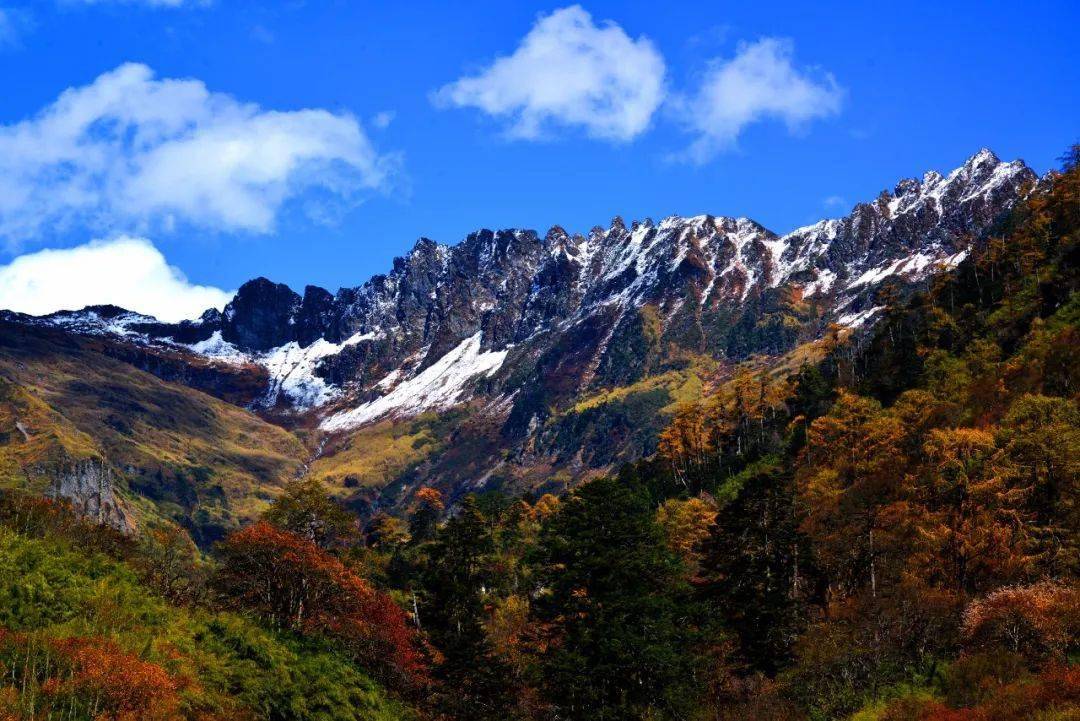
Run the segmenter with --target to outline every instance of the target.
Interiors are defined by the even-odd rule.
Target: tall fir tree
[[[541,663],[546,698],[554,705],[556,718],[606,720],[679,717],[678,710],[688,702],[687,689],[693,685],[695,618],[681,561],[665,546],[647,491],[629,475],[592,481],[573,492],[541,531],[536,573],[541,592],[537,602],[538,616],[548,632],[548,647]]]

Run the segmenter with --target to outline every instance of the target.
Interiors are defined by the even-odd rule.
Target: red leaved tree
[[[425,662],[418,641],[407,616],[388,596],[378,591],[338,559],[309,540],[265,522],[258,522],[227,537],[218,547],[221,564],[216,580],[219,592],[235,606],[253,610],[280,627],[303,633],[331,638],[348,651],[357,662],[376,672],[384,679],[399,685],[412,686],[424,681]]]
[[[1036,664],[1047,661],[1065,663],[1070,654],[1080,648],[1080,589],[1048,581],[1043,581],[1032,585],[1002,588],[969,604],[963,616],[963,632],[965,644],[971,649],[1001,648],[1020,655],[1030,662]]]

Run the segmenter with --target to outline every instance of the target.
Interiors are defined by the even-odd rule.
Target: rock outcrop
[[[67,501],[77,513],[100,524],[107,525],[125,533],[132,533],[136,529],[131,513],[126,503],[115,491],[112,471],[104,462],[96,460],[89,460],[76,463],[55,475],[52,485],[46,494],[50,497]]]

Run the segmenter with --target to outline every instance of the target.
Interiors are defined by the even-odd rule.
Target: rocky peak
[[[917,194],[921,187],[919,181],[913,178],[901,180],[895,187],[891,197],[900,198],[908,197],[913,194]],[[884,191],[879,197],[887,203],[890,198],[889,194]]]
[[[187,323],[207,325],[216,324],[220,324],[222,320],[222,312],[215,308],[210,308],[203,312],[196,321],[182,321]]]
[[[994,152],[988,148],[984,147],[965,161],[964,168],[969,170],[973,170],[982,167],[987,167],[994,168],[1002,162]]]
[[[452,247],[422,237],[387,273],[333,294],[311,285],[301,295],[261,277],[243,285],[221,315],[210,311],[199,320],[172,326],[117,309],[89,309],[52,322],[77,332],[168,339],[201,354],[230,361],[239,358],[265,366],[271,378],[273,402],[294,400],[299,408],[354,397],[378,397],[454,362],[479,363],[490,370],[497,354],[563,368],[572,356],[574,384],[621,382],[646,371],[640,312],[647,305],[665,340],[705,353],[730,357],[755,352],[780,352],[800,337],[835,321],[854,325],[873,316],[873,290],[888,277],[914,282],[960,261],[969,242],[1027,191],[1035,176],[1021,161],[1006,163],[982,150],[946,176],[934,172],[902,180],[871,203],[857,203],[846,217],[821,221],[779,236],[749,218],[705,215],[625,222],[619,217],[580,236],[554,225],[542,238],[531,229],[477,230]],[[781,318],[782,297],[814,298],[815,316],[770,332],[763,317]],[[520,389],[511,383],[497,391],[511,396]],[[518,384],[533,371],[518,368]],[[614,348],[621,348],[623,361],[613,360]]]
[[[945,176],[933,171],[927,172],[921,182],[913,178],[901,180],[890,193],[884,190],[875,203],[858,203],[848,216],[798,229],[780,239],[773,249],[777,270],[773,286],[791,279],[802,280],[812,293],[828,289],[850,287],[842,281],[855,282],[876,268],[881,278],[908,271],[923,273],[936,264],[953,261],[972,239],[1019,199],[1037,177],[1020,159],[1006,164],[985,148],[972,156],[961,166]]]
[[[224,340],[239,346],[256,350],[267,350],[295,340],[294,321],[302,303],[302,298],[284,284],[276,284],[265,278],[260,277],[243,284],[223,312],[222,333]]]
[[[424,236],[421,236],[414,244],[414,246],[410,253],[410,256],[421,255],[429,255],[433,253],[438,253],[443,246],[438,242]]]
[[[309,285],[305,288],[304,295],[298,311],[293,319],[293,325],[295,329],[295,339],[301,347],[307,347],[322,337],[335,342],[340,340],[335,323],[336,317],[336,310],[334,304],[334,296],[327,290],[317,286]]]
[[[577,246],[574,241],[563,227],[556,225],[550,228],[544,237],[543,244],[550,254],[554,255],[571,251]]]
[[[947,176],[928,172],[921,181],[907,178],[872,203],[860,203],[844,218],[821,222],[779,237],[750,218],[702,215],[690,217],[670,216],[658,223],[648,218],[627,225],[620,217],[579,237],[556,225],[542,237],[529,230],[477,230],[452,247],[422,237],[405,257],[396,259],[391,273],[332,296],[321,289],[306,289],[303,299],[264,280],[243,288],[226,313],[226,340],[255,351],[295,339],[303,348],[321,338],[339,344],[352,337],[369,337],[373,340],[347,348],[346,356],[391,369],[410,357],[419,356],[418,370],[429,366],[479,331],[482,350],[497,350],[610,307],[623,312],[651,303],[675,324],[675,314],[711,313],[743,305],[751,296],[785,284],[801,285],[805,296],[837,295],[837,308],[849,294],[864,292],[885,276],[925,274],[938,264],[955,261],[965,241],[1015,201],[1032,172],[1021,162],[1003,163],[989,152],[979,152]],[[260,298],[244,323],[237,321],[246,299]]]

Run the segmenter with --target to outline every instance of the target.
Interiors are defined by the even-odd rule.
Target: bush
[[[158,665],[144,661],[124,651],[111,641],[95,637],[50,638],[39,634],[14,633],[0,626],[0,664],[8,692],[18,688],[18,694],[9,694],[17,718],[38,719],[52,718],[56,715],[66,719],[84,719],[96,721],[169,721],[180,719],[178,690],[182,683]]]
[[[410,710],[392,701],[362,668],[324,643],[270,630],[236,614],[172,605],[149,589],[132,568],[98,553],[89,553],[62,538],[30,539],[0,527],[0,626],[34,640],[30,666],[41,672],[45,658],[55,668],[55,651],[48,656],[34,652],[50,639],[79,639],[95,646],[107,637],[110,651],[164,670],[175,686],[179,705],[176,717],[188,721],[244,721],[248,719],[288,719],[298,721],[395,721],[412,717]],[[0,658],[0,721],[42,721],[49,716],[34,716],[18,705],[30,700],[40,712],[40,697],[35,693],[22,693],[22,687],[4,687],[11,668]],[[84,703],[94,691],[91,685],[67,685],[71,703]],[[68,715],[54,714],[53,719],[69,719]],[[149,666],[133,667],[150,674]],[[73,721],[94,718],[76,715]]]

